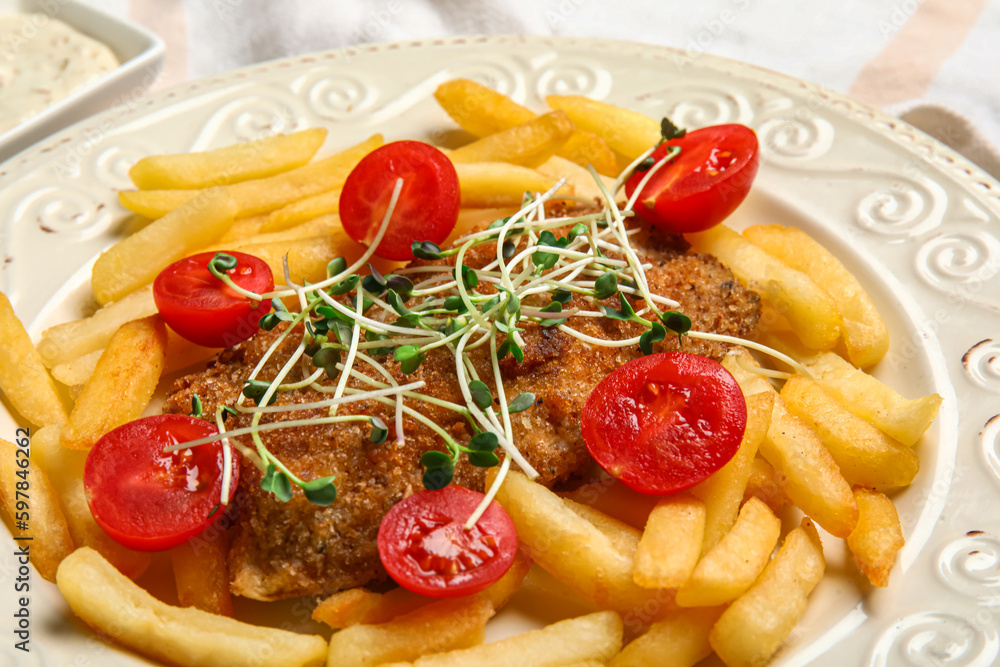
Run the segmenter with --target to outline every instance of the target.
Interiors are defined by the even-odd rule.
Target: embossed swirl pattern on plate
[[[581,95],[596,99],[605,99],[610,92],[613,82],[611,74],[607,69],[588,63],[563,59],[559,59],[544,67],[534,75],[534,91],[540,100],[544,100],[547,95]]]
[[[300,100],[291,95],[276,91],[270,94],[256,93],[239,96],[224,103],[205,121],[203,129],[190,148],[195,151],[232,143],[253,141],[271,135],[291,132],[304,127],[305,110]]]
[[[947,545],[939,554],[938,569],[939,575],[952,589],[961,594],[987,601],[994,601],[1000,608],[1000,540],[995,535],[970,531],[970,533]]]
[[[987,464],[993,472],[997,482],[1000,483],[1000,414],[992,417],[985,425],[980,435],[983,454]]]
[[[931,238],[919,248],[916,258],[916,267],[922,278],[937,289],[947,292],[953,290],[969,291],[976,286],[980,287],[1000,273],[1000,239],[982,229],[944,233]]]
[[[99,153],[95,158],[93,172],[99,181],[110,188],[119,190],[130,189],[134,187],[128,175],[129,169],[140,159],[151,152],[135,146],[119,144],[110,147]]]
[[[984,609],[985,614],[972,615],[968,618],[945,612],[921,612],[902,618],[879,638],[873,651],[871,663],[872,667],[994,667],[1000,654],[1000,641],[995,620],[991,620],[994,613]]]
[[[702,86],[691,86],[685,85],[675,87],[646,96],[651,101],[656,103],[677,126],[690,129],[725,123],[736,123],[751,124],[754,117],[754,112],[747,97],[741,93]],[[654,115],[659,112],[650,110],[649,114]]]
[[[1000,392],[1000,342],[992,339],[985,339],[972,347],[962,356],[962,363],[966,372],[971,379],[984,388],[993,391]]]
[[[940,184],[926,177],[912,179],[900,177],[887,187],[881,188],[863,197],[858,206],[857,223],[861,228],[884,236],[905,238],[923,234],[939,226],[942,222],[948,207],[947,194]]]
[[[97,200],[92,189],[71,186],[61,183],[58,187],[45,187],[25,197],[19,204],[15,211],[15,219],[21,221],[28,225],[35,225],[45,233],[71,233],[83,237],[90,237],[103,231],[111,223],[112,217],[108,206]]]
[[[305,95],[311,110],[323,119],[343,120],[366,112],[375,105],[378,98],[377,90],[357,77],[349,75],[335,75],[333,76],[323,76],[307,82]]]

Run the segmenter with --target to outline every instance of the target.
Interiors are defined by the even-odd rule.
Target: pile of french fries
[[[920,465],[913,448],[937,414],[940,396],[907,399],[865,372],[889,349],[889,333],[862,287],[836,258],[799,230],[759,224],[740,234],[723,226],[688,237],[695,250],[715,255],[760,296],[765,310],[758,340],[798,362],[779,391],[762,373],[757,360],[741,347],[723,360],[747,397],[748,423],[739,452],[726,466],[688,492],[660,499],[637,495],[613,479],[603,478],[561,495],[512,472],[496,497],[516,524],[522,550],[508,574],[486,591],[462,598],[433,600],[399,588],[382,594],[359,588],[334,594],[317,605],[312,617],[338,630],[330,639],[249,625],[231,618],[225,525],[169,552],[181,607],[168,606],[135,584],[152,559],[115,543],[97,526],[87,506],[81,475],[87,451],[104,433],[143,414],[163,377],[211,358],[218,350],[194,346],[167,329],[156,312],[150,284],[160,270],[182,257],[212,249],[238,250],[259,256],[295,283],[322,280],[331,257],[357,258],[365,249],[345,235],[337,216],[340,188],[358,160],[384,142],[379,134],[331,156],[315,159],[327,131],[313,129],[202,153],[147,157],[130,170],[137,190],[120,193],[120,204],[149,222],[101,255],[93,267],[91,288],[101,308],[90,317],[49,328],[34,346],[4,295],[0,296],[0,388],[25,423],[32,425],[33,563],[43,578],[56,582],[74,612],[97,631],[149,657],[180,665],[604,665],[692,665],[714,652],[728,665],[766,665],[799,620],[826,566],[818,526],[835,539],[845,540],[864,578],[885,587],[904,536],[890,494],[912,483]],[[544,191],[566,177],[565,192],[584,198],[600,197],[586,164],[608,179],[659,140],[659,122],[637,113],[575,96],[549,96],[550,111],[540,115],[473,81],[457,80],[441,85],[435,96],[448,114],[477,140],[448,153],[460,177],[462,208],[454,237],[518,209],[524,192]],[[593,613],[483,645],[486,622],[512,598],[527,579],[592,607]],[[16,506],[16,446],[0,441],[0,500],[10,515]],[[798,526],[781,535],[792,505],[806,515]]]

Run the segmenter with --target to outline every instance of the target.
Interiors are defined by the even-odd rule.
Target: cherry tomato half
[[[728,217],[745,198],[756,175],[759,163],[759,147],[756,135],[749,127],[737,124],[725,124],[694,130],[657,148],[651,156],[658,162],[674,146],[682,149],[672,163],[660,167],[643,189],[634,207],[637,214],[652,225],[672,233],[688,233],[706,230]],[[630,198],[647,172],[637,171],[626,181],[626,193]]]
[[[339,213],[343,227],[350,237],[359,243],[370,245],[376,236],[388,206],[397,178],[402,178],[404,182],[391,219],[375,254],[386,259],[399,260],[413,260],[411,246],[414,241],[430,241],[439,245],[449,236],[457,221],[460,201],[458,177],[455,168],[445,154],[430,145],[415,141],[396,141],[376,149],[362,159],[347,178],[339,202]]]
[[[127,547],[141,551],[159,551],[179,545],[199,534],[221,516],[222,512],[209,516],[220,500],[224,461],[223,446],[218,442],[170,453],[162,452],[166,446],[191,441],[217,433],[216,427],[203,420],[183,415],[170,414],[147,417],[123,425],[109,432],[94,445],[86,459],[84,481],[89,506],[96,521],[113,539]],[[232,451],[230,499],[235,492],[239,477],[238,454]]]
[[[392,578],[402,586],[416,593],[434,597],[455,597],[476,593],[496,582],[510,567],[516,554],[518,540],[513,523],[501,506],[494,501],[474,527],[466,531],[464,524],[483,498],[484,494],[451,484],[440,490],[419,492],[401,501],[388,512],[381,522],[377,540],[381,561]]]
[[[258,329],[259,320],[271,310],[270,300],[254,302],[233,290],[209,271],[208,264],[216,252],[205,252],[178,261],[165,268],[154,281],[153,294],[160,315],[171,329],[191,342],[208,347],[230,347],[251,337]],[[226,272],[238,287],[260,294],[272,291],[274,287],[272,272],[263,260],[245,253],[226,251],[237,259],[237,266]]]
[[[639,358],[619,367],[598,384],[589,396],[581,415],[584,441],[590,454],[604,469],[634,490],[651,495],[667,495],[685,490],[702,481],[729,461],[737,452],[746,427],[747,411],[744,397],[734,377],[718,363],[708,358],[686,353],[660,353]]]

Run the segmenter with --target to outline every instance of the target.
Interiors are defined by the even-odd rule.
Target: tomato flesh
[[[590,454],[604,469],[634,490],[651,495],[667,495],[685,490],[701,482],[731,459],[738,450],[746,426],[747,412],[745,399],[735,379],[718,363],[708,358],[686,353],[661,353],[635,359],[612,372],[590,394],[581,415],[584,441]]]
[[[259,319],[271,311],[270,300],[255,302],[236,292],[213,275],[208,268],[209,261],[215,256],[216,252],[206,252],[182,259],[165,268],[154,281],[153,292],[158,311],[170,328],[191,342],[208,347],[230,347],[248,339],[257,331]],[[226,251],[237,259],[237,266],[226,272],[237,286],[259,295],[274,290],[273,276],[269,267],[263,260],[245,253]]]
[[[218,430],[206,421],[183,415],[157,415],[130,422],[111,431],[100,439],[89,452],[85,465],[84,482],[89,506],[96,521],[113,539],[127,547],[141,551],[159,551],[179,545],[199,534],[215,521],[222,512],[209,516],[220,500],[224,465],[223,445],[217,442],[169,453],[163,452],[164,447],[213,435]],[[235,493],[239,477],[238,455],[233,450],[229,498]]]
[[[440,490],[419,492],[398,503],[383,518],[378,535],[378,547],[381,561],[392,578],[403,587],[420,594],[436,597],[452,597],[473,594],[496,582],[511,567],[519,543],[511,517],[494,501],[474,527],[466,531],[464,524],[483,498],[483,494],[453,485]]]
[[[454,166],[444,153],[430,145],[415,141],[397,141],[378,148],[363,158],[347,178],[339,202],[339,213],[344,229],[353,240],[366,245],[372,244],[388,207],[397,179],[402,177],[403,183],[397,203],[385,233],[375,252],[378,256],[393,260],[413,260],[412,243],[416,241],[430,241],[440,245],[454,228],[458,218],[460,199],[458,178]]]
[[[681,152],[671,163],[660,167],[643,188],[634,207],[637,214],[652,225],[673,233],[687,233],[703,231],[721,222],[732,213],[747,195],[759,167],[759,146],[755,131],[743,125],[728,124],[707,127],[689,132],[683,137],[663,144],[651,154],[657,163],[674,147],[681,147]],[[631,197],[647,173],[638,170],[626,182],[626,195]]]

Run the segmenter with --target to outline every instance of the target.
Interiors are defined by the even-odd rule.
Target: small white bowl
[[[114,53],[121,64],[116,69],[85,85],[51,106],[0,135],[0,163],[55,132],[106,108],[139,95],[154,83],[163,63],[165,52],[164,44],[159,37],[139,25],[122,20],[93,7],[70,0],[0,0],[0,14],[11,13],[38,12],[61,21],[78,31],[108,46]]]

